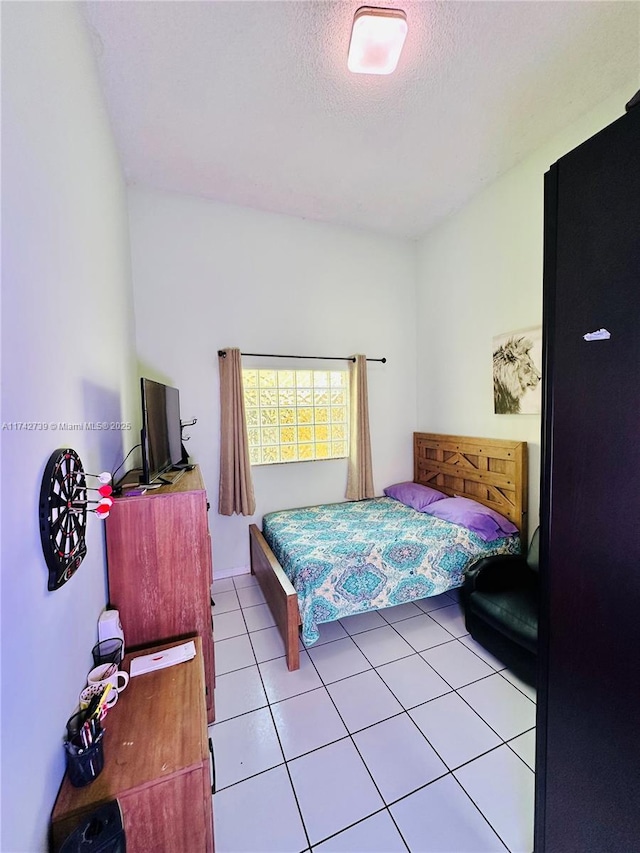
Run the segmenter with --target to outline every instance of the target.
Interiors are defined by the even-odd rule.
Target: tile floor
[[[216,762],[215,853],[397,853],[477,853],[492,852],[531,853],[533,844],[535,694],[467,635],[457,599],[452,593],[323,625],[320,640],[307,650],[301,643],[301,670],[291,673],[286,669],[283,644],[254,577],[245,575],[213,582],[216,667],[216,723],[210,727]]]

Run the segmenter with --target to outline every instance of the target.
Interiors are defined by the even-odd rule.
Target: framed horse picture
[[[499,414],[541,414],[541,406],[542,328],[540,326],[513,331],[493,337],[493,369],[494,413]]]

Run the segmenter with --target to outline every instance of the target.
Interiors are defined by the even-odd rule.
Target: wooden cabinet
[[[142,495],[118,497],[106,523],[106,531],[110,603],[119,610],[127,649],[135,649],[166,640],[178,639],[197,634],[202,638],[208,717],[209,723],[214,721],[214,687],[215,679],[211,595],[212,572],[211,545],[207,515],[207,497],[200,470],[196,468],[168,476],[175,479],[173,483]]]
[[[65,776],[52,815],[52,849],[57,850],[69,834],[82,822],[82,818],[99,806],[116,798],[121,805],[128,853],[175,853],[179,851],[213,852],[213,821],[210,762],[204,689],[202,644],[200,638],[195,638],[197,654],[193,660],[133,678],[105,719],[104,752],[104,768],[98,777],[86,787],[73,788]],[[132,655],[126,655],[124,668],[128,670]],[[158,649],[173,645],[163,643]]]
[[[638,518],[640,375],[640,107],[636,107],[556,163],[545,178],[545,228],[543,477],[541,495],[541,574],[542,592],[539,653],[536,852],[620,853],[640,850],[640,739],[638,735],[640,676],[638,649],[640,638],[640,523]]]

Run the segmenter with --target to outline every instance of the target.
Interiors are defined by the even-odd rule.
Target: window
[[[259,370],[243,369],[243,381],[250,460],[251,464],[268,464],[286,462],[342,458],[348,456],[348,372],[321,370]]]

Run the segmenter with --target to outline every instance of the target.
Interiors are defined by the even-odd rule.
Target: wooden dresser
[[[83,788],[73,788],[65,775],[52,815],[52,838],[54,852],[81,822],[84,815],[105,803],[117,798],[122,811],[128,853],[171,853],[193,851],[213,853],[212,785],[205,701],[202,644],[199,638],[195,638],[197,654],[193,660],[133,678],[105,719],[104,752],[104,769],[93,782]],[[128,670],[133,654],[126,656],[123,668]],[[174,644],[157,645],[160,650]]]
[[[211,545],[207,514],[207,496],[199,467],[190,470],[166,475],[173,483],[137,496],[126,496],[118,497],[106,523],[106,532],[110,604],[119,610],[127,649],[133,650],[158,642],[198,635],[202,638],[208,721],[213,723],[215,674],[211,593],[212,572]]]

